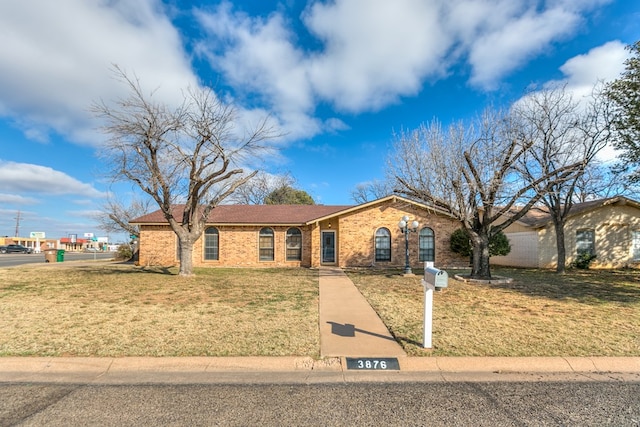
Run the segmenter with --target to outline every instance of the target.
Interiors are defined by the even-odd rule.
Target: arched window
[[[259,257],[260,261],[274,261],[274,234],[273,229],[265,227],[260,230],[259,237]]]
[[[288,228],[286,236],[286,261],[300,261],[302,258],[302,235],[301,231],[297,228]]]
[[[216,227],[209,227],[205,229],[204,238],[204,260],[219,260],[219,233]]]
[[[434,231],[430,228],[426,227],[421,229],[419,235],[419,261],[423,262],[428,261],[435,262],[435,240]]]
[[[386,228],[380,228],[376,231],[375,238],[375,261],[391,261],[391,236],[390,231]]]

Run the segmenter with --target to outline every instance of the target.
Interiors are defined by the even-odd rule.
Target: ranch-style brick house
[[[442,268],[468,265],[468,258],[452,253],[449,248],[451,233],[460,226],[454,218],[436,209],[399,196],[390,196],[374,201],[352,206],[298,205],[221,205],[213,209],[209,217],[203,234],[194,246],[193,266],[204,267],[317,267],[326,265],[344,267],[403,267],[405,263],[405,236],[397,225],[404,215],[419,222],[418,230],[409,233],[409,250],[411,267],[421,268],[425,261],[433,261],[435,266]],[[178,264],[178,240],[159,210],[131,221],[140,228],[139,247],[139,264],[144,265],[160,265],[169,266]],[[178,206],[174,217],[181,218],[182,212]]]
[[[585,252],[597,255],[590,268],[640,268],[640,203],[621,196],[574,204],[569,212],[564,231],[565,238],[566,261],[569,266],[581,252]],[[540,268],[555,268],[557,263],[556,234],[550,214],[546,208],[537,207],[532,209],[522,218],[505,229],[505,234],[511,243],[511,252],[505,256],[496,256],[491,258],[491,265]]]

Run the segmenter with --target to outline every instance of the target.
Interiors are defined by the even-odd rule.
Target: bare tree
[[[394,191],[392,182],[386,181],[375,180],[370,182],[358,184],[351,192],[351,199],[356,203],[360,204],[385,197],[393,193]]]
[[[236,111],[232,106],[224,103],[208,88],[191,89],[184,94],[183,103],[175,109],[154,99],[154,93],[145,95],[137,78],[132,78],[116,66],[115,74],[128,88],[130,96],[119,100],[113,107],[103,101],[93,105],[93,113],[105,120],[104,131],[109,137],[102,153],[110,165],[112,179],[133,182],[156,202],[171,228],[176,233],[179,243],[180,276],[189,276],[193,274],[192,252],[195,241],[202,235],[206,221],[211,211],[255,175],[256,171],[248,173],[240,166],[250,156],[254,156],[264,147],[262,142],[276,136],[265,118],[254,128],[241,135],[233,127],[238,124]]]
[[[600,86],[595,87],[589,100],[583,103],[574,100],[571,93],[563,86],[557,86],[528,94],[514,106],[513,113],[518,121],[522,139],[532,142],[531,148],[518,159],[517,167],[526,183],[538,182],[533,188],[549,211],[553,222],[556,235],[557,262],[556,271],[561,274],[565,272],[566,262],[565,236],[564,231],[566,220],[573,205],[578,196],[579,183],[584,183],[588,172],[596,172],[595,157],[608,143],[611,137],[611,117],[608,100],[601,93]],[[552,171],[570,166],[571,173],[566,175],[564,180],[558,180]],[[572,165],[580,165],[573,169]]]
[[[230,197],[229,202],[237,204],[265,204],[265,200],[275,189],[286,187],[293,187],[297,181],[288,173],[281,175],[274,175],[263,172],[260,172],[251,179],[251,180],[241,187]]]
[[[546,179],[562,180],[576,165],[555,169],[532,183],[524,184],[518,178],[513,165],[530,149],[532,142],[519,139],[513,120],[509,115],[493,110],[486,110],[475,122],[465,127],[462,123],[453,124],[445,131],[437,120],[412,132],[399,134],[396,139],[388,167],[397,184],[396,191],[439,209],[458,219],[470,237],[473,250],[471,278],[490,279],[489,248],[489,239],[523,216],[541,198],[541,193],[531,191]],[[507,216],[517,203],[521,203],[527,197],[528,198],[515,215]]]
[[[129,221],[148,213],[152,210],[154,201],[148,198],[144,199],[137,198],[133,198],[126,204],[114,197],[109,197],[102,207],[102,212],[97,218],[100,224],[100,228],[106,232],[113,232],[115,233],[124,231],[131,236],[139,237],[140,232],[137,226],[130,224]]]
[[[573,200],[577,203],[581,203],[598,198],[607,198],[618,194],[622,194],[626,191],[610,170],[597,159],[594,159],[587,167],[582,175],[577,178],[575,182],[575,187]]]
[[[612,167],[608,166],[596,157],[586,168],[583,175],[577,179],[574,200],[579,203],[600,198],[607,198],[622,195],[632,198],[637,198],[640,192],[637,183],[630,182],[616,174]]]

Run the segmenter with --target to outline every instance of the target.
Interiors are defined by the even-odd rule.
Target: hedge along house
[[[640,202],[619,196],[610,198],[574,204],[570,210],[564,229],[565,235],[566,262],[568,267],[582,253],[594,254],[597,258],[591,263],[591,268],[621,268],[625,267],[636,268],[640,267]],[[545,208],[534,208],[518,221],[506,228],[505,233],[511,244],[511,252],[505,256],[496,256],[491,258],[492,265],[541,268],[555,268],[557,263],[556,234],[550,214]]]
[[[194,246],[193,265],[201,267],[317,267],[324,265],[346,267],[403,267],[405,263],[405,236],[398,227],[398,222],[406,215],[420,224],[416,231],[408,234],[411,267],[422,267],[425,261],[434,261],[435,265],[445,267],[466,265],[468,260],[451,252],[449,248],[450,235],[460,225],[455,219],[431,207],[398,196],[389,196],[378,200],[353,206],[295,205],[221,205],[212,210],[203,234]],[[144,265],[158,265],[169,266],[178,264],[178,239],[159,210],[131,221],[140,227],[139,264]],[[177,206],[175,218],[181,218],[181,207]]]

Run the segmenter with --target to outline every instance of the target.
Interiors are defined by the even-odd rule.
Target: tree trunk
[[[556,272],[559,274],[564,274],[566,269],[566,251],[565,244],[564,225],[564,221],[554,221],[554,224],[556,236],[557,258],[557,263]]]
[[[471,277],[473,279],[487,280],[491,279],[490,267],[489,242],[488,236],[476,236],[472,238],[473,242],[473,259]]]
[[[179,276],[193,276],[193,250],[194,242],[190,239],[186,238],[184,239],[179,237],[180,248],[179,253],[180,266],[179,271]]]

